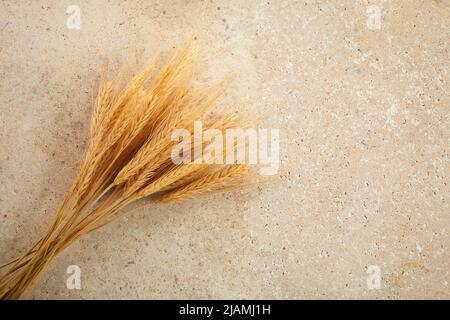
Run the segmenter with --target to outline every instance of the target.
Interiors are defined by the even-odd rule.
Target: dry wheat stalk
[[[236,114],[220,116],[206,116],[224,93],[229,79],[203,90],[195,89],[192,84],[196,63],[192,48],[183,48],[173,54],[164,66],[155,74],[153,63],[147,66],[126,85],[122,85],[124,72],[120,72],[116,78],[108,80],[106,66],[101,74],[101,83],[91,123],[90,136],[85,158],[77,177],[62,203],[45,235],[24,255],[8,263],[9,269],[0,276],[0,299],[18,299],[27,289],[31,289],[41,273],[51,260],[80,237],[108,223],[127,212],[126,206],[143,197],[151,196],[157,201],[166,202],[191,198],[203,193],[224,190],[243,184],[249,172],[249,167],[244,165],[226,165],[196,164],[176,165],[171,161],[170,150],[174,143],[170,138],[172,130],[181,127],[191,129],[195,120],[202,119],[207,127],[224,130],[241,126]]]

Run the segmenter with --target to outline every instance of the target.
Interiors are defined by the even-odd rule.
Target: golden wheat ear
[[[214,172],[205,174],[195,178],[191,181],[164,192],[155,201],[167,203],[195,198],[201,195],[226,191],[233,189],[239,186],[249,185],[254,183],[254,179],[252,179],[250,174],[252,171],[249,165],[230,165],[217,170]]]

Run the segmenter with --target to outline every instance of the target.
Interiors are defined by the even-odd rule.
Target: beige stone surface
[[[266,116],[265,126],[281,129],[281,167],[270,185],[200,199],[181,204],[148,206],[82,239],[56,259],[45,272],[33,292],[34,299],[75,298],[277,298],[450,298],[450,235],[449,176],[450,110],[449,69],[450,1],[311,1],[147,1],[79,1],[5,1],[0,2],[0,259],[2,263],[26,250],[44,231],[76,173],[85,146],[93,96],[96,91],[99,70],[103,57],[118,63],[129,56],[148,57],[177,45],[188,36],[194,36],[208,61],[206,71],[216,77],[232,70],[237,76],[229,99],[245,97],[247,112]],[[82,290],[66,289],[67,267],[74,264],[81,267]],[[66,7],[75,4],[81,8],[81,30],[68,29]],[[367,26],[369,5],[377,5],[381,11],[381,28],[373,30]],[[379,266],[381,273],[381,289],[367,288],[368,267]]]

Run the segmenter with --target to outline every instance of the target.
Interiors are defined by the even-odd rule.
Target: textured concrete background
[[[449,73],[450,1],[241,1],[4,1],[0,5],[0,106],[1,110],[0,179],[0,263],[20,253],[33,243],[44,231],[76,173],[85,146],[90,112],[102,58],[118,62],[129,56],[148,57],[160,51],[165,52],[191,34],[209,59],[207,70],[215,76],[231,70],[238,76],[230,96],[248,98],[247,111],[267,115],[267,125],[281,129],[281,169],[270,186],[208,197],[182,204],[149,206],[84,238],[56,259],[46,271],[33,292],[36,298],[450,298],[450,252]],[[82,269],[82,290],[66,289],[66,268],[73,263]],[[81,8],[81,30],[67,29],[67,6],[74,4]],[[372,4],[381,8],[381,29],[368,29],[366,8]],[[381,269],[381,290],[367,288],[368,267],[374,265]]]

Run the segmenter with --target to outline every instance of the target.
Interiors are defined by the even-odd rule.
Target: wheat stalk
[[[19,299],[26,291],[31,289],[47,265],[60,253],[78,239],[129,212],[128,206],[138,199],[150,196],[158,202],[178,201],[194,197],[200,194],[224,190],[245,184],[249,175],[249,167],[245,165],[228,165],[194,164],[176,165],[171,161],[170,152],[174,143],[170,139],[172,131],[181,127],[191,130],[195,120],[204,120],[205,127],[219,129],[236,128],[243,124],[235,114],[212,116],[208,114],[224,94],[230,78],[204,89],[196,89],[192,84],[196,66],[195,54],[193,48],[185,47],[173,54],[158,71],[151,62],[127,84],[123,85],[124,70],[113,79],[108,81],[108,67],[103,67],[99,90],[91,122],[90,135],[84,161],[74,182],[56,213],[53,221],[41,239],[23,255],[2,266],[8,268],[0,277],[0,299]]]

